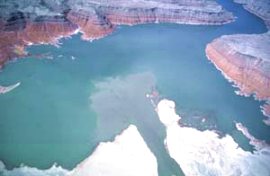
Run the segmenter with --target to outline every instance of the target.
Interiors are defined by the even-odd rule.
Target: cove
[[[70,39],[61,39],[62,44],[60,48],[46,45],[33,46],[28,49],[31,53],[42,54],[48,54],[52,60],[48,59],[26,58],[7,65],[0,75],[1,83],[8,84],[20,81],[22,85],[13,91],[0,97],[0,159],[10,168],[24,164],[40,168],[48,168],[55,162],[64,167],[70,169],[89,155],[100,141],[110,140],[130,123],[136,124],[144,139],[158,159],[160,175],[180,175],[181,172],[173,160],[169,158],[163,145],[165,134],[164,127],[160,124],[152,106],[144,96],[155,85],[162,96],[175,100],[177,107],[178,114],[181,114],[186,125],[204,129],[215,129],[223,133],[231,134],[240,145],[247,150],[251,150],[246,139],[238,133],[234,125],[235,121],[243,123],[255,137],[270,142],[270,128],[262,123],[263,116],[259,108],[260,103],[250,98],[237,96],[234,92],[235,90],[214,66],[206,59],[204,50],[207,43],[221,35],[239,33],[261,33],[266,31],[262,21],[253,15],[247,12],[240,6],[230,2],[219,2],[226,8],[234,13],[238,17],[235,22],[227,25],[214,27],[165,24],[152,24],[129,27],[121,26],[111,35],[91,43],[81,40],[79,35],[74,36]],[[202,117],[206,118],[206,123],[200,122]],[[122,107],[118,114],[114,111]]]

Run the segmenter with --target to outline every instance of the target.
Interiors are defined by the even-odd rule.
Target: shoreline
[[[80,32],[82,34],[81,39],[91,41],[102,38],[112,33],[117,25],[134,25],[152,23],[171,23],[197,25],[223,25],[234,21],[235,17],[229,12],[224,9],[216,1],[200,1],[191,3],[185,2],[180,3],[161,1],[149,1],[141,0],[132,2],[128,2],[121,0],[107,4],[102,1],[97,0],[89,2],[81,0],[69,1],[64,4],[55,4],[55,8],[52,4],[37,5],[37,10],[31,10],[30,17],[26,17],[30,10],[23,5],[18,2],[17,7],[22,11],[16,12],[17,8],[11,7],[0,13],[0,69],[8,61],[14,58],[20,58],[26,56],[25,49],[28,45],[51,44],[56,44],[62,38],[69,37]],[[45,12],[49,14],[39,19],[39,16]],[[80,5],[81,1],[84,1],[84,6]],[[126,4],[122,8],[121,5]],[[25,4],[30,6],[31,4]],[[66,7],[61,7],[65,5]]]

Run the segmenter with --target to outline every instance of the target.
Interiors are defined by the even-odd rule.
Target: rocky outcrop
[[[21,1],[13,0],[7,1],[0,1],[0,68],[6,62],[11,59],[29,55],[24,50],[25,46],[31,44],[53,44],[57,43],[58,39],[62,37],[69,36],[77,32],[83,33],[82,38],[88,40],[98,39],[112,33],[116,25],[130,25],[146,23],[155,23],[159,22],[189,24],[219,25],[228,23],[234,20],[233,15],[225,10],[213,0],[194,0],[190,1],[182,0],[177,1],[173,0],[115,0],[113,1],[103,0],[25,0]]]
[[[195,128],[187,127],[181,124],[181,118],[175,111],[176,107],[175,102],[164,99],[157,104],[156,111],[160,120],[166,128],[166,136],[163,144],[166,146],[168,154],[179,164],[185,175],[190,176],[206,176],[210,175],[219,176],[235,175],[250,176],[252,175],[263,176],[269,175],[270,171],[270,167],[269,165],[270,159],[269,155],[270,147],[267,143],[259,139],[257,139],[249,133],[248,129],[240,123],[236,124],[237,129],[249,140],[250,145],[254,148],[253,152],[243,150],[234,139],[231,135],[220,135],[217,131],[209,130],[204,130],[202,131]]]
[[[19,82],[15,84],[10,86],[1,86],[0,84],[0,94],[4,94],[9,92],[16,88],[16,87],[20,86],[20,82]]]
[[[67,176],[158,176],[158,167],[156,158],[152,152],[148,147],[144,140],[140,134],[136,126],[131,125],[126,129],[119,135],[115,138],[113,142],[100,143],[91,155],[74,168]]]
[[[241,4],[243,4],[243,7],[250,12],[256,15],[262,19],[263,19],[265,23],[269,30],[270,28],[270,1],[268,0],[234,0],[234,2]]]
[[[208,57],[215,65],[219,70],[221,70],[225,77],[234,82],[240,89],[237,93],[241,95],[249,95],[254,94],[256,99],[262,100],[266,100],[266,104],[261,107],[263,114],[269,118],[263,122],[270,126],[270,31],[264,34],[260,34],[246,35],[245,34],[228,36],[223,36],[215,40],[211,43],[207,45],[206,52]],[[270,0],[233,0],[237,3],[242,4],[245,9],[264,20],[265,23],[268,29],[270,29]]]
[[[270,147],[269,144],[262,140],[256,138],[251,134],[250,133],[247,127],[246,127],[241,123],[236,123],[235,125],[237,130],[241,132],[249,141],[249,144],[253,146],[256,150],[260,150],[264,148],[268,148]]]
[[[0,160],[0,175],[3,176],[158,176],[158,165],[156,157],[148,147],[146,143],[135,125],[129,125],[122,133],[116,136],[112,142],[103,142],[99,143],[93,153],[83,161],[74,168],[72,170],[68,170],[54,164],[53,166],[49,168],[44,170],[33,167],[22,165],[19,167],[11,169],[7,169],[4,163]]]
[[[182,0],[178,1],[162,0],[132,0],[134,1],[118,0],[111,1],[103,0],[94,0],[90,1],[86,0],[79,0],[75,1],[70,1],[68,6],[73,7],[68,14],[68,19],[80,26],[82,32],[84,33],[83,38],[88,39],[94,39],[102,37],[112,32],[115,25],[130,25],[146,23],[159,23],[157,22],[165,23],[197,24],[214,25],[219,25],[231,22],[234,19],[231,13],[230,14],[214,1],[186,1]]]
[[[33,44],[57,44],[58,38],[69,36],[75,32],[77,26],[69,22],[62,19],[53,19],[51,20],[46,17],[46,21],[38,22],[40,21],[33,21],[26,19],[24,26],[17,26],[16,22],[12,24],[6,22],[4,26],[2,24],[2,29],[0,32],[0,69],[4,64],[4,63],[11,59],[27,56],[29,54],[24,50],[25,46]],[[11,28],[12,30],[8,30]]]
[[[242,34],[226,36],[221,37],[208,44],[206,48],[206,52],[207,56],[212,63],[224,74],[224,76],[234,83],[240,90],[238,93],[242,95],[249,95],[254,94],[257,99],[262,100],[270,100],[270,32],[262,34],[254,34],[250,35],[246,34]],[[266,116],[270,117],[270,107],[267,103],[262,110]],[[269,124],[269,121],[264,121]]]
[[[262,111],[264,115],[269,117],[270,115],[270,102],[268,99],[268,101],[265,105],[261,107],[262,109]],[[270,122],[269,118],[266,120],[264,120],[265,123],[270,126]]]
[[[101,38],[113,32],[114,28],[114,26],[105,16],[100,14],[94,9],[82,10],[83,9],[79,9],[75,10],[72,10],[68,13],[67,18],[73,23],[79,26],[80,30],[80,31],[83,35],[82,36],[83,39],[88,40],[92,40]]]

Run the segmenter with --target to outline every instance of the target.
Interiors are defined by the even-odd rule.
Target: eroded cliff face
[[[34,44],[56,44],[59,38],[69,36],[74,33],[77,28],[77,25],[73,24],[67,20],[64,13],[67,7],[63,5],[61,1],[43,1],[27,0],[19,1],[11,0],[7,1],[3,0],[5,1],[0,1],[0,67],[4,66],[4,63],[11,59],[23,57],[29,54],[24,50],[27,45]]]
[[[0,2],[0,68],[10,59],[23,57],[29,55],[24,50],[25,46],[32,44],[55,44],[60,38],[68,36],[78,32],[83,33],[82,38],[88,40],[92,40],[101,38],[109,34],[114,30],[116,25],[132,25],[146,23],[155,23],[159,22],[166,23],[198,24],[211,25],[219,25],[228,23],[234,20],[233,15],[225,10],[213,0],[194,0],[190,1],[182,0],[177,1],[173,0],[115,0],[111,1],[105,0],[27,0],[20,1],[14,0],[4,0]]]
[[[268,0],[234,0],[234,2],[241,4],[242,4],[245,9],[263,19],[268,29],[270,29],[270,1]]]
[[[240,89],[239,94],[248,96],[254,94],[257,99],[269,101],[270,99],[270,32],[262,34],[254,34],[250,35],[246,34],[231,35],[227,36],[223,36],[219,38],[208,44],[206,48],[206,52],[207,56],[212,63],[224,74],[224,76],[234,83]],[[262,109],[266,116],[270,117],[270,107],[267,103]],[[270,125],[269,119],[264,122]]]
[[[94,39],[102,37],[113,31],[114,26],[119,25],[132,25],[146,23],[170,23],[193,24],[218,25],[229,23],[234,19],[231,13],[226,11],[214,1],[204,1],[200,0],[194,1],[190,1],[152,0],[134,0],[130,1],[124,0],[116,0],[112,1],[102,0],[78,0],[68,2],[69,6],[73,8],[71,10],[68,14],[68,19],[79,26],[82,32],[84,33],[83,38],[88,39]]]
[[[27,45],[34,44],[57,44],[58,39],[64,37],[72,35],[76,31],[77,26],[69,22],[62,19],[56,19],[39,22],[40,21],[33,21],[26,19],[24,26],[14,27],[16,26],[10,26],[10,24],[6,22],[1,22],[5,25],[1,25],[2,29],[0,32],[0,69],[4,64],[4,63],[11,59],[26,56],[29,54],[24,50]],[[8,28],[13,28],[13,30],[9,30]]]

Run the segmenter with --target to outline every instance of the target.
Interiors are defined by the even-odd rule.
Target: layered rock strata
[[[94,39],[102,37],[112,32],[115,25],[130,25],[146,23],[155,23],[162,22],[171,23],[192,24],[219,25],[229,23],[234,19],[231,13],[226,11],[214,1],[186,1],[182,0],[178,1],[164,0],[132,0],[134,1],[118,0],[111,1],[103,0],[94,0],[90,1],[86,0],[78,0],[76,1],[71,1],[67,4],[72,8],[67,18],[74,23],[78,24],[82,32],[84,33],[83,38],[88,39]]]
[[[131,25],[145,23],[155,23],[160,22],[190,24],[219,25],[228,23],[234,20],[233,15],[225,10],[213,0],[197,0],[189,1],[181,0],[177,1],[171,0],[116,0],[112,1],[104,0],[58,0],[54,1],[50,0],[29,0],[19,1],[13,0],[5,1],[0,1],[0,68],[10,59],[29,55],[24,50],[25,46],[31,44],[56,44],[59,38],[69,36],[77,32],[83,33],[82,38],[88,40],[98,39],[112,33],[116,25]]]
[[[12,0],[7,1],[3,0],[5,1],[0,1],[0,67],[4,66],[4,63],[11,59],[23,57],[29,55],[24,50],[27,45],[34,44],[55,44],[59,38],[69,36],[74,33],[77,28],[77,25],[70,23],[65,17],[65,10],[67,7],[60,1],[27,0],[20,1]]]
[[[266,116],[270,117],[270,102],[268,99],[268,101],[265,105],[261,107],[262,109],[263,114]],[[269,118],[266,120],[264,120],[265,123],[270,126],[270,122]]]
[[[7,22],[2,25],[2,29],[0,32],[0,68],[9,60],[16,58],[27,56],[29,54],[25,50],[25,46],[33,44],[57,44],[58,39],[62,37],[70,36],[74,33],[77,26],[62,19],[54,19],[48,20],[48,17],[45,21],[32,21],[28,19],[26,21],[22,30],[20,26],[12,26]],[[14,30],[9,30],[10,27]],[[18,24],[13,24],[16,25]]]
[[[268,0],[234,0],[234,2],[241,4],[242,4],[245,9],[259,17],[264,20],[265,23],[269,30],[270,28],[270,1]]]
[[[235,84],[240,90],[238,93],[242,95],[249,95],[254,94],[257,99],[262,100],[270,101],[270,32],[262,34],[253,34],[251,35],[243,34],[224,36],[216,39],[206,46],[206,53],[208,58],[225,76],[227,78]],[[270,117],[270,105],[267,104],[261,108],[266,116]],[[268,124],[270,124],[269,119],[265,121]]]

